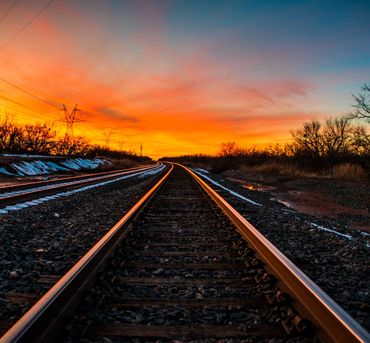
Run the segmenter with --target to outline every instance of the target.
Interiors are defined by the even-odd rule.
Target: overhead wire
[[[30,119],[29,115],[25,115],[24,113],[19,111],[11,110],[10,111],[3,108],[5,116],[6,119],[7,117],[13,121],[13,120],[17,121],[19,120],[26,121],[30,121]],[[34,117],[32,121],[44,122],[48,123],[49,121],[41,117],[43,116]],[[0,113],[0,120],[3,118],[2,113]],[[1,105],[0,108],[2,107]]]
[[[47,100],[40,98],[37,96],[16,85],[5,79],[0,77],[0,80],[2,80],[12,86],[18,89],[35,98],[44,102],[48,102]],[[0,56],[0,61],[2,61],[9,65],[20,73],[24,75],[27,79],[31,79],[32,77],[31,75],[20,69],[17,66],[1,57]],[[61,107],[58,107],[57,105],[50,103],[50,105],[52,105],[60,110],[61,110]]]
[[[6,47],[13,41],[39,16],[46,10],[46,8],[50,6],[55,0],[50,0],[24,25],[3,45],[0,47],[0,51]],[[60,107],[53,103],[47,100],[43,99],[36,95],[35,95],[23,88],[1,77],[0,76],[0,80],[17,89],[32,97],[37,100],[47,104],[51,106],[60,110]],[[4,99],[10,102],[22,107],[32,112],[33,115],[37,114],[38,115],[42,115],[30,107],[18,102],[0,94],[0,98]],[[15,0],[0,20],[0,24],[14,7],[19,0]],[[0,105],[4,107],[16,112],[25,114],[26,115],[30,115],[30,113],[25,113],[3,104]],[[8,61],[4,61],[8,63]]]
[[[19,90],[32,97],[36,99],[49,105],[58,109],[60,109],[60,107],[52,103],[47,100],[41,98],[29,92],[23,88],[20,87],[16,85],[1,77],[0,76],[0,80]]]
[[[32,112],[32,113],[33,114],[37,113],[37,115],[41,116],[46,117],[47,120],[51,120],[53,123],[57,121],[64,121],[61,119],[55,119],[55,117],[51,117],[50,115],[44,113],[44,114],[39,113],[39,111],[32,108],[17,101],[10,99],[10,98],[0,94],[0,98],[2,98],[6,100],[24,108]],[[22,91],[24,91],[28,94],[40,101],[45,102],[52,106],[60,111],[63,109],[51,103],[32,94],[22,89]],[[1,104],[0,105],[1,106],[7,107],[14,111],[20,111],[5,105]],[[23,112],[24,114],[29,115],[31,114],[31,113],[27,114]],[[2,80],[1,76],[0,80]]]
[[[29,72],[26,72],[18,67],[18,66],[11,62],[7,60],[0,56],[0,62],[2,62],[6,64],[14,69],[19,73],[23,75],[23,76],[29,80],[33,78],[32,77]]]
[[[17,105],[25,108],[29,110],[34,111],[33,109],[16,101],[12,100],[5,96],[1,95],[0,94],[0,98],[2,98]]]
[[[1,61],[3,62],[10,66],[16,70],[26,78],[29,80],[32,80],[33,78],[34,77],[30,75],[30,73],[25,71],[21,69],[13,63],[5,59],[0,56],[0,63]],[[73,101],[67,100],[71,103]],[[20,88],[19,86],[16,87]],[[8,83],[10,82],[8,81],[7,81]],[[59,106],[58,108],[60,109]]]
[[[13,37],[7,41],[4,45],[0,46],[0,51],[7,47],[10,43],[16,39],[39,15],[41,15],[44,10],[52,4],[55,0],[50,0],[46,5],[29,20],[21,29],[17,31],[15,35],[11,36]]]
[[[0,47],[0,51],[4,49],[16,39],[28,26],[50,6],[55,0],[50,0],[22,27],[4,44]],[[0,80],[17,89],[32,97],[49,105],[60,110],[61,108],[47,100],[41,98],[33,94],[21,87],[20,87],[5,79],[0,77]],[[16,101],[10,99],[4,96],[0,95],[0,97],[15,104],[33,112],[35,112],[33,109]],[[19,0],[15,0],[7,11],[0,20],[0,24],[10,12]],[[10,64],[8,61],[4,60],[6,62]],[[10,108],[9,106],[6,107]],[[16,109],[11,109],[14,110]]]
[[[15,115],[19,115],[17,114],[19,113],[27,116],[28,120],[31,114],[33,117],[35,114],[39,116],[43,116],[43,115],[36,112],[37,113],[33,112],[32,113],[28,112],[20,111],[19,109],[15,109],[15,108],[9,106],[2,103],[1,105],[0,103],[0,108],[6,109],[14,112]],[[25,117],[21,116],[23,117],[21,118],[27,118]]]
[[[9,8],[5,13],[0,19],[0,25],[2,22],[7,16],[14,7],[18,1],[19,0],[15,0]]]

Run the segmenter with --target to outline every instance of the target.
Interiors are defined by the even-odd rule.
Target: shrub
[[[367,174],[363,167],[359,165],[355,164],[348,163],[344,163],[334,166],[332,169],[332,177],[344,180],[359,182],[367,179]]]

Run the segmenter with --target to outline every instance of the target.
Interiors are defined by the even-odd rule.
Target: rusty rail
[[[141,166],[128,168],[123,169],[113,170],[102,172],[90,173],[82,175],[72,176],[68,176],[50,180],[46,180],[29,182],[25,182],[13,185],[2,187],[0,187],[0,193],[6,193],[15,191],[20,190],[25,190],[30,188],[37,187],[46,186],[65,182],[76,181],[85,179],[90,178],[114,174],[122,172],[132,172],[143,169],[153,167],[153,165],[145,165]]]
[[[82,176],[75,177],[69,178],[64,178],[64,181],[67,182],[71,181],[71,183],[63,184],[53,182],[45,184],[45,188],[30,189],[27,187],[24,191],[20,190],[20,193],[17,193],[2,197],[0,193],[0,206],[2,207],[10,205],[14,205],[20,201],[27,201],[35,198],[41,196],[45,196],[54,194],[60,191],[65,191],[75,189],[84,186],[100,182],[105,181],[111,180],[121,176],[147,171],[155,168],[157,166],[145,166],[147,167],[136,168],[132,168],[124,170],[112,172],[104,173],[101,175],[94,175],[87,178]],[[52,187],[47,187],[50,183]],[[10,192],[15,190],[13,188]]]
[[[80,259],[49,291],[0,339],[0,343],[21,342],[50,342],[57,333],[57,330],[61,324],[61,319],[73,311],[82,293],[94,279],[99,270],[103,267],[109,255],[130,230],[129,224],[133,218],[137,216],[156,192],[163,184],[168,177],[174,167],[172,165],[170,170],[121,218],[92,248],[89,252]]]
[[[266,269],[276,276],[280,287],[288,293],[294,298],[296,307],[301,314],[305,316],[313,322],[319,330],[318,334],[323,341],[334,342],[344,342],[348,343],[353,342],[370,342],[370,334],[358,323],[354,319],[284,255],[269,241],[250,223],[235,210],[229,203],[213,190],[210,186],[191,170],[181,165],[179,165],[189,173],[224,212],[237,227],[239,231],[259,256],[266,264]]]
[[[289,293],[293,298],[298,311],[312,321],[318,329],[319,338],[327,342],[370,342],[369,333],[364,329],[274,246],[231,206],[198,176],[186,167],[179,165],[189,173],[200,186],[223,211],[236,226],[238,230],[265,263],[266,269],[276,276],[280,288]],[[102,269],[106,260],[112,251],[131,229],[130,224],[131,220],[137,216],[156,192],[161,188],[173,169],[173,164],[170,169],[144,197],[61,279],[6,333],[0,341],[1,343],[18,342],[49,342],[57,333],[61,318],[71,313],[76,305],[82,293],[94,279],[98,271]]]

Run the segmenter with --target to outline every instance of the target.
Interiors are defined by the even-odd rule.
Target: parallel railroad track
[[[233,339],[233,341],[266,342],[273,338],[278,341],[305,342],[329,341],[340,342],[366,342],[370,335],[335,303],[221,198],[193,173],[176,165],[44,296],[3,337],[1,342],[51,342],[54,338],[59,342],[113,341],[121,342],[164,341],[179,340],[183,341],[212,342],[221,339]]]
[[[22,201],[28,201],[43,196],[48,196],[60,192],[76,189],[104,181],[112,180],[122,176],[141,172],[149,170],[156,166],[149,165],[148,166],[138,167],[106,172],[85,175],[79,176],[67,177],[54,180],[32,182],[23,184],[0,188],[0,208],[7,206],[16,204]]]

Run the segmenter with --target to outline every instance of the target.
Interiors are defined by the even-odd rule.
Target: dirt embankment
[[[223,173],[224,177],[231,181],[238,183],[244,187],[252,190],[270,193],[272,198],[299,212],[310,214],[317,217],[323,217],[331,219],[362,230],[370,231],[370,185],[367,183],[358,183],[334,179],[322,178],[291,177],[278,175],[249,173],[244,171],[232,170]]]

